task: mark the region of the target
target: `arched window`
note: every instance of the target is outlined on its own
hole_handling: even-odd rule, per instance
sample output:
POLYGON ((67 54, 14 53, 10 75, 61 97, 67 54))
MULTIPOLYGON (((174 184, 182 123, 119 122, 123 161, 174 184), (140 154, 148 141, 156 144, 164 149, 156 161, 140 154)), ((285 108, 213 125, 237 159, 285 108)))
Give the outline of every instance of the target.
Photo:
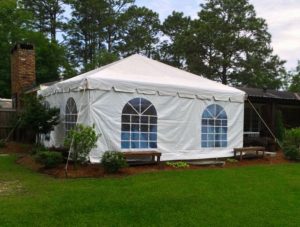
POLYGON ((69 98, 67 101, 66 107, 65 110, 65 131, 66 135, 71 129, 73 129, 76 125, 78 114, 76 104, 73 98, 69 98))
POLYGON ((157 113, 155 108, 152 103, 145 99, 141 98, 134 98, 127 103, 124 107, 122 112, 121 141, 121 149, 146 149, 157 148, 157 113))
POLYGON ((227 147, 227 117, 226 113, 223 108, 219 105, 215 104, 212 104, 205 109, 202 116, 202 147, 205 148, 223 147, 227 147))
MULTIPOLYGON (((44 103, 43 104, 45 109, 48 110, 50 109, 50 103, 48 101, 44 101, 44 103)), ((51 140, 50 139, 50 132, 46 133, 48 134, 44 134, 44 139, 47 141, 51 140)))
POLYGON ((44 101, 44 103, 43 104, 45 109, 48 110, 50 109, 50 103, 48 101, 44 101))

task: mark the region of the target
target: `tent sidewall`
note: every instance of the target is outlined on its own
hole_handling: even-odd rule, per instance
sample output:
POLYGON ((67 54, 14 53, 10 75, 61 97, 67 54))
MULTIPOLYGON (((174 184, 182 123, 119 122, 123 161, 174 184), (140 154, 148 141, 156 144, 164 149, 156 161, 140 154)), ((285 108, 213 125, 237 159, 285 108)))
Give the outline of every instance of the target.
POLYGON ((90 158, 91 162, 99 162, 103 153, 108 150, 121 151, 128 151, 121 148, 121 119, 123 107, 132 99, 137 98, 142 98, 146 99, 152 103, 156 109, 158 118, 157 125, 157 150, 162 152, 162 160, 177 160, 200 159, 232 156, 232 152, 233 148, 243 146, 244 103, 240 102, 216 101, 212 98, 208 100, 186 97, 186 98, 171 95, 147 94, 141 94, 135 91, 130 93, 124 92, 117 92, 113 90, 106 91, 100 90, 88 90, 73 92, 57 93, 47 96, 46 100, 53 106, 60 108, 62 122, 51 132, 50 141, 44 143, 47 146, 62 146, 64 137, 64 124, 63 122, 67 100, 72 97, 75 101, 79 114, 78 119, 78 123, 84 124, 92 126, 94 124, 97 132, 101 134, 97 144, 97 148, 93 149, 90 154, 90 158), (201 125, 203 112, 210 104, 217 104, 223 107, 227 115, 228 120, 227 147, 221 148, 201 148, 201 125))

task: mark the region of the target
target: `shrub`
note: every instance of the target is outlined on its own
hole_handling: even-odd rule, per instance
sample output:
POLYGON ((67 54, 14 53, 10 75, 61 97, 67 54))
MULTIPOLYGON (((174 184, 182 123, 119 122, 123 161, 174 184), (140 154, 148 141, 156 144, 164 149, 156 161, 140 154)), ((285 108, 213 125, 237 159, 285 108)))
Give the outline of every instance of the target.
POLYGON ((40 152, 36 154, 36 161, 41 164, 44 165, 45 168, 52 168, 57 166, 63 162, 63 157, 61 153, 59 152, 44 151, 40 151, 40 152))
POLYGON ((37 139, 37 143, 40 143, 40 138, 39 134, 46 134, 53 130, 54 126, 59 123, 59 114, 60 112, 58 108, 48 108, 43 104, 44 98, 29 94, 22 97, 23 107, 22 111, 18 117, 18 125, 19 129, 27 130, 26 131, 27 134, 34 133, 37 139))
POLYGON ((299 147, 298 147, 294 145, 290 145, 288 146, 284 146, 284 152, 285 156, 289 158, 290 159, 295 160, 299 158, 299 147))
POLYGON ((189 164, 185 162, 179 161, 181 162, 167 162, 166 164, 169 166, 176 168, 188 168, 189 166, 189 164))
POLYGON ((30 152, 31 155, 35 155, 43 151, 47 151, 48 149, 43 146, 44 145, 37 143, 39 144, 35 144, 32 148, 30 152))
POLYGON ((2 148, 6 147, 6 145, 5 140, 1 139, 0 140, 0 148, 2 148))
POLYGON ((75 129, 70 130, 66 138, 65 139, 64 143, 67 148, 71 149, 71 153, 70 156, 75 166, 79 163, 78 162, 82 163, 86 161, 88 155, 91 150, 91 149, 96 147, 96 143, 100 135, 97 135, 96 131, 95 131, 94 127, 86 126, 79 124, 74 128, 75 129))
POLYGON ((294 128, 285 131, 285 135, 283 141, 283 149, 284 153, 287 158, 295 160, 300 158, 300 128, 294 128))
POLYGON ((103 154, 101 162, 106 172, 111 173, 116 173, 122 168, 127 166, 126 160, 124 154, 120 152, 112 151, 107 151, 103 154))
POLYGON ((239 161, 237 160, 232 158, 228 158, 226 161, 230 163, 237 163, 239 161))

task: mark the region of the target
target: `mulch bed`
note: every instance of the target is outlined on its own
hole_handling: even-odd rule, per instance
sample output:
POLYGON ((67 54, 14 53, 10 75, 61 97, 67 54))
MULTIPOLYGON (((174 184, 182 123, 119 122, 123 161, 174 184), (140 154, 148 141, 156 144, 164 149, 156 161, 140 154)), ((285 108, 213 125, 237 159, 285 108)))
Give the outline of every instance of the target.
POLYGON ((66 175, 65 169, 65 165, 61 165, 55 168, 51 169, 46 169, 41 166, 35 162, 31 156, 27 155, 20 157, 17 161, 17 163, 35 171, 46 174, 50 175, 57 178, 80 178, 91 177, 95 178, 102 177, 121 177, 143 173, 155 172, 162 171, 178 171, 188 169, 209 169, 232 168, 256 165, 272 165, 286 163, 291 163, 291 161, 285 159, 283 154, 280 150, 275 157, 270 157, 250 159, 245 159, 241 161, 235 162, 228 162, 223 166, 202 166, 190 165, 190 167, 184 169, 171 167, 167 165, 163 162, 159 165, 150 165, 132 166, 124 168, 117 174, 106 174, 103 168, 100 164, 88 164, 74 168, 71 162, 68 167, 68 174, 66 175))
POLYGON ((226 161, 226 164, 223 166, 201 166, 191 165, 187 168, 176 168, 166 165, 166 163, 162 162, 158 165, 148 165, 132 166, 124 168, 117 174, 106 174, 103 168, 100 164, 88 164, 74 168, 71 162, 68 167, 68 173, 66 177, 65 165, 61 165, 55 168, 49 169, 43 168, 40 164, 36 163, 32 156, 28 155, 33 145, 27 145, 10 142, 5 147, 0 149, 0 153, 11 154, 18 154, 19 158, 17 159, 17 163, 30 169, 42 173, 47 174, 54 177, 59 178, 72 178, 95 177, 93 178, 102 177, 121 177, 143 173, 162 171, 177 171, 188 169, 209 169, 232 168, 256 165, 272 165, 286 163, 293 163, 286 159, 283 154, 282 151, 278 151, 275 157, 256 158, 246 159, 241 160, 243 161, 232 162, 226 161))
POLYGON ((8 142, 4 148, 0 148, 0 154, 16 154, 25 153, 29 153, 33 146, 32 144, 24 144, 13 142, 8 142))

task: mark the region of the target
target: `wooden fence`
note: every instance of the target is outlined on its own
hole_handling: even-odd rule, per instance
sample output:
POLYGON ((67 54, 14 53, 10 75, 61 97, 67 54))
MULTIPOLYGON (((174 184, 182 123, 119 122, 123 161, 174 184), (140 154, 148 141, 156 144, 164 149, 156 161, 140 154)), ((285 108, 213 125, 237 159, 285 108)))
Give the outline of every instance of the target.
MULTIPOLYGON (((1 109, 0 107, 0 139, 6 139, 13 126, 14 122, 16 118, 16 110, 14 109, 1 109)), ((10 139, 12 139, 11 137, 10 139)))

